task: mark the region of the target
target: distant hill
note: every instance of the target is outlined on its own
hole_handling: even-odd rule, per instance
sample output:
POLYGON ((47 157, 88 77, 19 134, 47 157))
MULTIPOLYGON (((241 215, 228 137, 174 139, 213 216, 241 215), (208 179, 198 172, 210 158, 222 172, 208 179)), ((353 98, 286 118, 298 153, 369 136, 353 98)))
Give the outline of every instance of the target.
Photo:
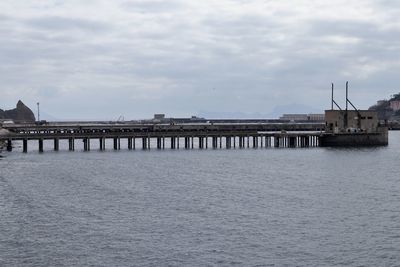
POLYGON ((16 122, 35 122, 35 118, 34 114, 31 109, 24 104, 20 99, 17 104, 15 109, 7 110, 3 111, 5 110, 0 109, 0 119, 8 119, 12 120, 16 122))
POLYGON ((378 112, 378 115, 379 119, 384 120, 391 120, 400 121, 400 93, 396 94, 395 94, 388 100, 379 100, 375 105, 370 107, 369 110, 373 110, 378 112))

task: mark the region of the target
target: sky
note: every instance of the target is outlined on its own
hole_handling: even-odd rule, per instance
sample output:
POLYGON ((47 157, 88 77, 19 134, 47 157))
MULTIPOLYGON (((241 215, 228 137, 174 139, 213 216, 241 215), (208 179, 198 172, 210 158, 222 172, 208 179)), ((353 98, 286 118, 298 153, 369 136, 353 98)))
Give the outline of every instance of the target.
POLYGON ((344 106, 345 82, 350 81, 350 98, 358 108, 363 109, 400 91, 398 84, 400 77, 400 0, 217 0, 111 0, 0 0, 0 109, 14 108, 19 98, 36 112, 36 103, 39 102, 44 118, 62 120, 106 120, 151 118, 155 113, 164 113, 168 116, 187 117, 194 115, 213 117, 274 117, 281 113, 293 113, 322 112, 330 107, 331 82, 335 83, 336 101, 344 106))

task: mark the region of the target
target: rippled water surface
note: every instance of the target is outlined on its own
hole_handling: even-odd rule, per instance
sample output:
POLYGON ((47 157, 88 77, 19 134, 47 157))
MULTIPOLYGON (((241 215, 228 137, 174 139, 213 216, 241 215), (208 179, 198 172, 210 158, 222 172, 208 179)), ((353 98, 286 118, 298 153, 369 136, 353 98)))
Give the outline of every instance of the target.
POLYGON ((384 148, 340 149, 319 148, 297 149, 189 150, 111 151, 69 152, 64 149, 59 152, 50 152, 50 143, 46 152, 40 155, 31 144, 29 154, 22 154, 19 147, 12 153, 3 152, 0 161, 0 266, 164 266, 229 265, 250 266, 264 265, 279 266, 394 266, 400 263, 400 132, 390 132, 390 147, 384 148))

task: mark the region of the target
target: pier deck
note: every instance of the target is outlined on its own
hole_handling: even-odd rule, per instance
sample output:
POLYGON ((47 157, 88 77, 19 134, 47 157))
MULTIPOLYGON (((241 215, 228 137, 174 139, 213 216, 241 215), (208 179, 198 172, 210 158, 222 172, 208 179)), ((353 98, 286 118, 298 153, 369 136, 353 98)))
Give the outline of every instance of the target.
POLYGON ((121 139, 126 139, 128 149, 136 149, 137 139, 141 140, 140 144, 142 149, 150 149, 152 145, 159 150, 168 147, 172 149, 186 148, 191 149, 196 146, 201 149, 210 148, 215 148, 274 147, 304 147, 319 146, 319 139, 325 124, 319 123, 192 123, 170 124, 131 124, 123 123, 119 124, 99 123, 52 123, 45 125, 8 125, 2 127, 8 130, 8 134, 0 136, 0 141, 6 141, 8 152, 13 150, 13 141, 22 141, 23 152, 28 152, 28 141, 34 140, 38 142, 39 151, 43 152, 43 140, 54 140, 54 150, 59 150, 61 140, 68 140, 68 150, 75 151, 75 140, 83 140, 83 150, 89 151, 91 142, 98 140, 100 150, 106 150, 106 139, 112 139, 114 149, 119 150, 121 146, 121 139))

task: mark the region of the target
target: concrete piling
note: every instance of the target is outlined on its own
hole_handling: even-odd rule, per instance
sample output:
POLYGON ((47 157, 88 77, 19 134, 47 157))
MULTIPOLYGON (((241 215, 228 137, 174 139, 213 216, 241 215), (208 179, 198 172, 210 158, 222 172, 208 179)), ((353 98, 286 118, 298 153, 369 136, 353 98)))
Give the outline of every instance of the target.
POLYGON ((56 138, 54 140, 54 151, 59 151, 59 140, 60 139, 56 138))
POLYGON ((277 137, 276 135, 274 138, 274 147, 277 148, 278 148, 280 144, 279 139, 278 135, 277 137))
POLYGON ((133 139, 130 137, 127 138, 128 146, 128 150, 132 150, 133 148, 133 139))
POLYGON ((157 138, 157 149, 162 149, 162 138, 158 137, 157 138))
POLYGON ((171 149, 175 149, 176 147, 176 142, 175 137, 171 137, 170 141, 171 149))
POLYGON ((114 150, 120 150, 120 139, 119 137, 115 137, 113 140, 113 146, 114 150))
POLYGON ((142 148, 144 151, 147 147, 147 142, 145 137, 143 137, 141 138, 142 142, 142 148))
POLYGON ((100 139, 100 150, 104 151, 106 148, 106 139, 107 138, 103 137, 101 138, 100 139))
MULTIPOLYGON (((199 149, 208 149, 208 145, 214 149, 221 148, 232 149, 237 147, 240 148, 266 148, 270 147, 283 148, 312 147, 318 147, 320 144, 320 135, 317 133, 288 133, 284 132, 268 133, 261 133, 223 132, 219 133, 207 132, 203 132, 186 134, 179 132, 179 135, 170 132, 167 137, 158 135, 152 135, 148 133, 136 137, 142 139, 142 149, 150 149, 152 137, 154 140, 154 145, 159 149, 165 149, 165 138, 170 138, 171 149, 180 149, 180 140, 182 137, 182 146, 186 149, 194 148, 194 139, 197 138, 196 145, 197 147, 197 139, 199 149), (209 144, 209 136, 211 140, 209 144)), ((83 141, 83 151, 90 151, 90 139, 99 139, 99 151, 106 150, 106 138, 112 138, 114 150, 121 150, 121 136, 107 136, 103 134, 99 136, 94 135, 93 137, 83 135, 78 138, 83 141)), ((54 143, 54 150, 57 151, 60 149, 60 140, 68 140, 68 149, 71 151, 75 150, 75 137, 56 137, 58 136, 45 137, 39 136, 30 140, 38 140, 39 144, 39 151, 43 152, 43 146, 44 140, 51 139, 54 143)), ((30 139, 24 136, 16 139, 4 139, 8 151, 12 151, 12 142, 19 139, 22 143, 22 151, 27 154, 28 148, 28 143, 30 139)), ((127 141, 127 145, 129 150, 135 149, 136 141, 132 136, 122 135, 127 141)))
POLYGON ((90 151, 90 139, 88 138, 84 138, 83 141, 84 147, 84 151, 90 151))
POLYGON ((69 151, 74 151, 75 149, 75 142, 74 138, 70 138, 68 139, 69 147, 69 151))
POLYGON ((13 140, 9 139, 7 141, 7 150, 8 152, 12 152, 12 141, 13 140))
POLYGON ((44 151, 43 146, 43 139, 39 139, 38 142, 39 152, 43 152, 44 151))
POLYGON ((29 140, 25 139, 23 141, 23 152, 26 153, 28 152, 28 141, 29 140))
POLYGON ((230 136, 227 136, 225 137, 226 149, 231 149, 231 137, 230 136))

